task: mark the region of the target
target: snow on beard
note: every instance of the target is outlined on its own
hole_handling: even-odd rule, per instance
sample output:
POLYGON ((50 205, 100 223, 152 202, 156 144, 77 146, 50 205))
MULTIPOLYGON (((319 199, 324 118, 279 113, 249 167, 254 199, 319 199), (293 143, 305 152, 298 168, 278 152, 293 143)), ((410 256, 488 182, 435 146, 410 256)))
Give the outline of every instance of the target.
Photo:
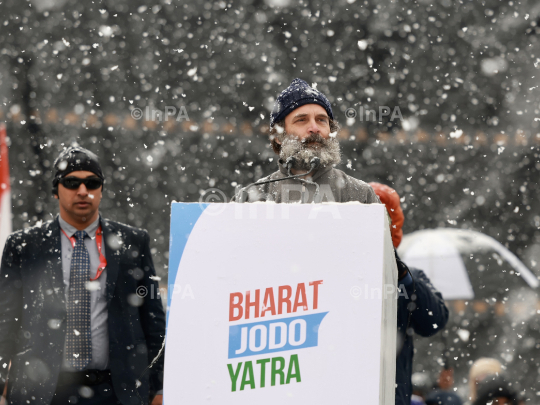
POLYGON ((297 163, 295 168, 301 170, 310 170, 310 162, 314 157, 318 157, 321 162, 321 166, 326 167, 339 164, 341 161, 341 153, 339 143, 335 136, 328 139, 323 138, 320 134, 312 134, 301 140, 294 135, 289 134, 284 131, 277 136, 281 144, 280 157, 284 162, 290 157, 294 157, 297 163))

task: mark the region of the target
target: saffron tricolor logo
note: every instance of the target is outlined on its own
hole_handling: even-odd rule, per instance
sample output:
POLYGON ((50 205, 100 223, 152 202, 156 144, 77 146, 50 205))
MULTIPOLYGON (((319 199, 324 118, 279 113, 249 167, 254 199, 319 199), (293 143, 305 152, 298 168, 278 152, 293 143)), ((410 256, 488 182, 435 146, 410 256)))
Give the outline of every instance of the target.
POLYGON ((249 360, 242 362, 227 364, 231 382, 231 391, 243 390, 247 387, 253 389, 257 387, 264 388, 269 380, 272 387, 278 384, 288 384, 292 381, 301 382, 300 364, 297 353, 289 355, 274 355, 280 352, 316 347, 318 343, 319 326, 328 312, 304 313, 316 311, 318 307, 319 287, 324 280, 319 280, 306 283, 299 283, 294 287, 285 285, 275 288, 269 287, 264 290, 262 298, 260 289, 256 289, 252 295, 250 291, 244 293, 238 292, 230 294, 229 305, 229 322, 234 322, 229 326, 228 347, 228 359, 267 354, 273 356, 270 358, 258 359, 254 362, 249 360), (248 320, 266 318, 260 321, 244 323, 248 320), (311 300, 308 300, 308 292, 311 292, 311 300), (254 377, 257 372, 260 378, 254 377), (306 284, 310 290, 306 292, 306 284), (233 323, 237 321, 244 321, 241 323, 233 323), (295 316, 282 317, 294 314, 295 316))

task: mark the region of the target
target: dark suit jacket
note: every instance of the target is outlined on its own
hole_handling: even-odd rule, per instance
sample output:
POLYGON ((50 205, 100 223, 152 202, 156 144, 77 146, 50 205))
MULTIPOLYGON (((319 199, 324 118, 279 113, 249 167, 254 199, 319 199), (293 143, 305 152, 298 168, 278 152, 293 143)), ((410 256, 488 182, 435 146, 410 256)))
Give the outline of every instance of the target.
MULTIPOLYGON (((8 392, 8 404, 49 404, 55 391, 63 357, 67 313, 62 269, 60 227, 57 219, 42 225, 13 233, 8 239, 5 246, 0 271, 0 394, 3 389, 10 361, 8 392)), ((122 403, 128 405, 140 403, 139 395, 146 403, 150 394, 162 389, 163 379, 163 357, 141 378, 140 376, 161 348, 165 334, 165 319, 149 245, 149 236, 146 231, 108 220, 101 219, 107 264, 107 277, 106 290, 108 306, 109 362, 115 393, 122 403), (143 300, 136 294, 138 287, 140 293, 146 289, 147 295, 143 300), (137 389, 136 380, 141 383, 137 389)))
POLYGON ((434 287, 429 279, 422 270, 410 268, 415 283, 405 286, 405 291, 399 294, 397 307, 398 335, 398 347, 396 367, 396 388, 395 405, 410 405, 413 387, 411 381, 414 350, 413 341, 413 336, 406 333, 409 316, 408 306, 411 302, 412 294, 416 294, 415 307, 410 314, 410 326, 415 333, 423 337, 429 337, 439 332, 445 327, 449 317, 449 312, 441 293, 434 287))

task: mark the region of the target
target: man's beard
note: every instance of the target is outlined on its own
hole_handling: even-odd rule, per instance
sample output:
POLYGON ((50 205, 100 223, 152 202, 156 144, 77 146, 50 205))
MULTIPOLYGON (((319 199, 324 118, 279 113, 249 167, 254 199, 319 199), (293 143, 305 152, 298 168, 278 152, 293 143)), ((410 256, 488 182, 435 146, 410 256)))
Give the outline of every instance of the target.
POLYGON ((313 134, 301 140, 294 135, 284 132, 278 135, 278 139, 281 144, 280 157, 282 161, 286 161, 290 157, 294 157, 296 161, 294 168, 301 170, 309 170, 311 161, 314 157, 318 157, 322 167, 326 167, 339 164, 341 161, 341 153, 339 143, 335 137, 327 139, 323 138, 320 134, 313 134))

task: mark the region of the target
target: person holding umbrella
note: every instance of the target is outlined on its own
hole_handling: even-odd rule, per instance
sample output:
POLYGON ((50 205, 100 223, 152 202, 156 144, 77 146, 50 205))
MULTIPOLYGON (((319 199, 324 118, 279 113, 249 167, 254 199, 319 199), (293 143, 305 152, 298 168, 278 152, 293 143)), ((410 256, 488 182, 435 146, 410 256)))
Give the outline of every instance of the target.
MULTIPOLYGON (((396 259, 400 273, 407 272, 406 276, 400 279, 397 320, 398 324, 398 343, 396 365, 396 405, 411 404, 412 388, 411 380, 414 349, 413 344, 413 337, 414 333, 424 337, 432 336, 443 329, 448 321, 449 313, 441 293, 436 290, 422 270, 409 268, 399 258, 396 252, 396 259)), ((390 187, 379 183, 369 183, 381 201, 386 207, 391 220, 391 234, 394 247, 398 248, 403 235, 402 228, 404 221, 404 217, 398 193, 390 187)))

